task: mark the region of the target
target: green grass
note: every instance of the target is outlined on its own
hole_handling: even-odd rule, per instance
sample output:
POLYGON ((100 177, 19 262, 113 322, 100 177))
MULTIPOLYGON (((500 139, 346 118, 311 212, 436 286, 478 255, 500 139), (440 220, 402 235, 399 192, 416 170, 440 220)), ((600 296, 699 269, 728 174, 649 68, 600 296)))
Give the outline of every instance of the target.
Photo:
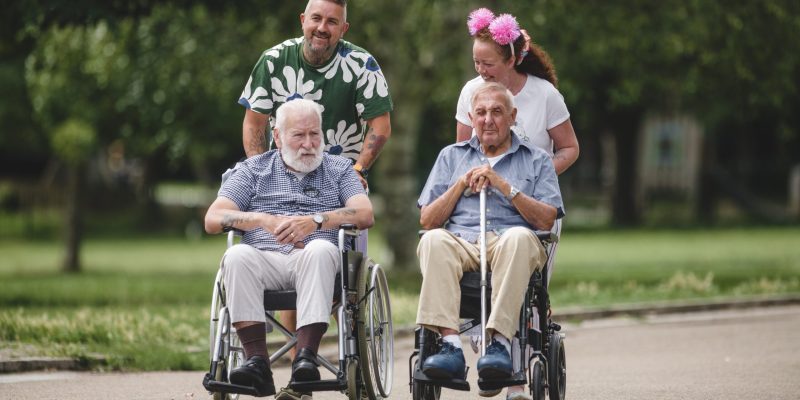
MULTIPOLYGON (((79 274, 62 274, 57 268, 61 255, 61 246, 55 242, 0 239, 0 347, 10 354, 64 356, 90 359, 101 355, 107 361, 94 368, 130 370, 206 369, 208 324, 207 317, 213 280, 224 245, 224 238, 216 237, 193 241, 181 239, 116 238, 88 239, 83 251, 84 271, 79 274)), ((560 243, 556 268, 551 287, 553 307, 592 306, 705 298, 717 298, 800 293, 800 227, 713 230, 565 232, 560 243)), ((419 276, 417 270, 403 271, 388 269, 395 326, 412 325, 416 313, 419 276)), ((370 235, 372 255, 380 261, 384 248, 378 235, 370 235)))

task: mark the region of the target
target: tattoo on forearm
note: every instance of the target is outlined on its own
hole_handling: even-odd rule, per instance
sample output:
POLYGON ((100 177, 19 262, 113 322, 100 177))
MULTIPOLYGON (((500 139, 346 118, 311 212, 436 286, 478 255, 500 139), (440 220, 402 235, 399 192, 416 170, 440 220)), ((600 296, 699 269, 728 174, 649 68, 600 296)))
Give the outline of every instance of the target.
POLYGON ((240 224, 245 222, 250 221, 250 218, 242 216, 231 214, 226 214, 222 216, 221 226, 224 228, 234 228, 236 224, 240 224))
POLYGON ((342 215, 351 216, 356 215, 356 210, 352 208, 345 208, 338 210, 337 213, 342 215))
POLYGON ((371 128, 369 132, 368 131, 367 147, 370 152, 376 155, 380 152, 382 148, 385 144, 387 140, 385 136, 377 135, 373 133, 371 128))

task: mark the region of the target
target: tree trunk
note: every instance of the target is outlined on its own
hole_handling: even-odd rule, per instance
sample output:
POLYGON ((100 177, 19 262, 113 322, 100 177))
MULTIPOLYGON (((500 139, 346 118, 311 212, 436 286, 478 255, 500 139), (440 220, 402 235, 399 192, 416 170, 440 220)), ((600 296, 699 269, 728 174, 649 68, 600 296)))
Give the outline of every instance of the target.
POLYGON ((400 268, 409 268, 416 264, 416 250, 419 215, 416 205, 417 193, 415 178, 413 171, 413 151, 416 146, 418 123, 420 119, 421 109, 420 105, 404 104, 393 112, 392 120, 393 124, 393 133, 379 159, 379 166, 381 173, 380 189, 385 201, 384 215, 376 221, 383 226, 387 243, 394 255, 394 265, 400 268))
POLYGON ((704 133, 703 142, 703 151, 700 163, 700 179, 697 198, 695 206, 696 220, 706 225, 713 225, 716 220, 716 209, 718 190, 716 184, 712 178, 712 172, 716 162, 715 157, 715 149, 716 143, 704 133))
POLYGON ((83 170, 82 166, 70 165, 67 168, 67 179, 64 230, 65 255, 62 265, 63 272, 76 273, 81 271, 80 256, 80 250, 82 235, 82 208, 81 195, 83 179, 83 170))
POLYGON ((641 215, 641 208, 637 196, 637 168, 639 145, 639 130, 642 117, 639 112, 627 112, 616 115, 615 123, 611 128, 614 132, 616 152, 616 175, 612 198, 612 224, 619 226, 634 226, 640 223, 641 215))

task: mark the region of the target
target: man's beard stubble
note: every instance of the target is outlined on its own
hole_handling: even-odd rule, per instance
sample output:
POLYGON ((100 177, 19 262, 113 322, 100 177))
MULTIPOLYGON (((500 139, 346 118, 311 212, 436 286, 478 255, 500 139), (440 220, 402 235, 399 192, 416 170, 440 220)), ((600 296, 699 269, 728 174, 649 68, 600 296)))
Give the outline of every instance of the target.
MULTIPOLYGON (((332 54, 335 47, 334 45, 329 44, 320 48, 315 48, 312 44, 311 40, 306 40, 304 43, 304 52, 308 59, 308 62, 314 65, 320 65, 324 62, 329 59, 332 54)), ((330 36, 324 38, 326 39, 330 39, 330 36)), ((314 35, 312 33, 312 39, 314 35)))

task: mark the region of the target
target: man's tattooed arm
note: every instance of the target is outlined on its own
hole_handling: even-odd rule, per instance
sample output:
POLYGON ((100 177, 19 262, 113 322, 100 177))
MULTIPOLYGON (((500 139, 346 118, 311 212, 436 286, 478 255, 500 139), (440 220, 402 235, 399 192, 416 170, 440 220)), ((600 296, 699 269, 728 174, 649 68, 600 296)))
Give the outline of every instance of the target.
POLYGON ((222 216, 221 224, 223 229, 244 228, 243 224, 249 223, 255 221, 255 218, 249 215, 244 213, 240 213, 228 212, 222 216))
POLYGON ((248 109, 245 113, 242 127, 243 145, 247 158, 258 155, 267 151, 268 143, 266 137, 267 129, 269 125, 269 114, 261 114, 248 109))
POLYGON ((364 142, 361 153, 358 158, 357 163, 367 168, 371 167, 379 155, 382 149, 391 135, 391 126, 389 113, 385 113, 368 121, 368 129, 365 135, 364 142))
POLYGON ((356 215, 356 210, 352 208, 342 208, 337 211, 337 213, 342 215, 345 216, 352 216, 356 215))

